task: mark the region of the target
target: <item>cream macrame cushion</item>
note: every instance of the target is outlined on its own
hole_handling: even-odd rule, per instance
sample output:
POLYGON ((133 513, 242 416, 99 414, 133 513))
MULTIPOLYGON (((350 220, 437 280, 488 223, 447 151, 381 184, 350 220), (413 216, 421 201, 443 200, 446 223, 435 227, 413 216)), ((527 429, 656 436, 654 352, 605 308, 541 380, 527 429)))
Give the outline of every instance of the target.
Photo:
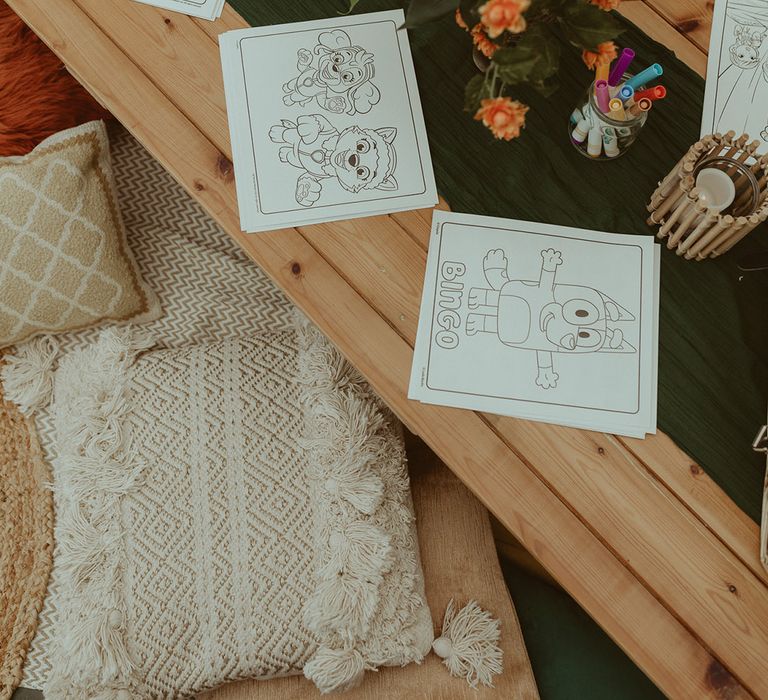
POLYGON ((53 405, 59 454, 55 465, 56 535, 61 567, 57 618, 45 699, 109 700, 186 697, 233 679, 264 678, 303 673, 327 693, 356 685, 366 669, 421 660, 429 651, 434 631, 425 599, 402 441, 395 420, 356 373, 312 326, 297 320, 296 329, 180 349, 151 350, 151 340, 132 328, 106 329, 92 346, 64 355, 55 376, 53 405))

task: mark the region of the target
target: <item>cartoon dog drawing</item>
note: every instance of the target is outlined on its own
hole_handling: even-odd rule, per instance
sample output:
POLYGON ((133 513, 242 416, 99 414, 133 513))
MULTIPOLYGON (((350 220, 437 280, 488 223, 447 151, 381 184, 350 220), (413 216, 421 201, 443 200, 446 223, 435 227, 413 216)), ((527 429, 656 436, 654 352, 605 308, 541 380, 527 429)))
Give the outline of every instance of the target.
POLYGON ((298 105, 305 106, 313 100, 324 110, 338 114, 346 113, 350 115, 369 112, 380 99, 380 90, 371 82, 375 73, 374 56, 360 46, 354 45, 346 32, 339 29, 321 33, 312 51, 304 48, 298 51, 297 68, 301 74, 283 85, 283 101, 286 106, 298 105))
POLYGON ((721 51, 720 71, 718 75, 718 84, 714 131, 734 130, 738 133, 760 134, 763 140, 768 140, 765 107, 768 93, 768 5, 764 0, 741 0, 729 4, 727 11, 728 22, 733 22, 733 40, 729 46, 724 41, 721 51))
POLYGON ((374 129, 351 126, 340 132, 320 114, 299 116, 296 123, 286 120, 270 128, 269 135, 273 143, 282 144, 279 150, 280 160, 304 171, 298 178, 295 196, 298 203, 307 207, 311 206, 319 199, 322 189, 322 181, 333 178, 347 191, 356 193, 363 189, 390 192, 396 190, 398 185, 394 175, 397 161, 395 148, 393 144, 398 131, 393 127, 374 129))
POLYGON ((551 249, 541 251, 542 264, 538 281, 522 280, 509 280, 508 261, 502 249, 489 250, 483 261, 484 275, 490 288, 471 288, 468 299, 469 308, 477 311, 466 316, 466 334, 471 335, 481 332, 497 334, 500 341, 511 347, 536 351, 538 368, 537 385, 545 389, 556 388, 559 377, 553 365, 553 353, 633 353, 636 349, 626 341, 616 323, 635 320, 633 315, 605 294, 589 287, 555 283, 556 270, 563 263, 561 252, 551 249))
POLYGON ((734 25, 734 42, 729 48, 729 52, 732 64, 739 68, 748 70, 756 67, 760 61, 760 57, 759 50, 766 35, 766 29, 739 25, 734 25))

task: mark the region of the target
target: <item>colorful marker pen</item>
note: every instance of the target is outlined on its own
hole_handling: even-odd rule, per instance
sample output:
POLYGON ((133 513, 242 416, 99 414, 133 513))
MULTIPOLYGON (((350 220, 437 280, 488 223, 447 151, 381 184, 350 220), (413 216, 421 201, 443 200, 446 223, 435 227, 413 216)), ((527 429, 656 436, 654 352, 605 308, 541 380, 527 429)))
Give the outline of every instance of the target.
POLYGON ((613 87, 619 84, 621 81, 625 72, 635 56, 635 52, 631 49, 625 48, 617 60, 609 76, 608 81, 609 86, 613 87))
POLYGON ((647 83, 660 77, 663 73, 662 67, 658 64, 653 64, 630 79, 626 81, 625 86, 628 85, 635 89, 637 89, 647 83))

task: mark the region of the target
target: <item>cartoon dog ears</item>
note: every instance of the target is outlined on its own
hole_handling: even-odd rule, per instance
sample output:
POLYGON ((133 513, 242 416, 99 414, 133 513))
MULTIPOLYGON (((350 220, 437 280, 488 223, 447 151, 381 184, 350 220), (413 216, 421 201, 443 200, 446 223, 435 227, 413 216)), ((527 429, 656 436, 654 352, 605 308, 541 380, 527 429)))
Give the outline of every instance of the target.
POLYGON ((318 37, 318 43, 314 48, 315 54, 326 54, 339 49, 348 48, 353 49, 356 54, 360 55, 358 59, 361 66, 366 65, 373 62, 374 58, 373 54, 369 53, 360 46, 353 46, 351 38, 346 32, 337 29, 327 32, 322 32, 318 37))
POLYGON ((351 47, 352 43, 348 34, 341 30, 338 29, 321 33, 318 38, 318 44, 315 48, 315 53, 326 53, 338 49, 351 47))
POLYGON ((342 48, 346 48, 351 49, 360 67, 366 67, 370 66, 370 71, 366 71, 369 75, 365 76, 369 79, 373 76, 373 67, 374 55, 370 53, 360 46, 353 45, 351 39, 347 33, 341 30, 333 30, 333 31, 321 33, 318 38, 318 43, 314 48, 314 54, 327 54, 342 48))
POLYGON ((635 319, 634 315, 616 302, 603 292, 598 292, 602 298, 606 311, 607 319, 612 322, 627 321, 634 321, 635 319))
POLYGON ((607 327, 605 340, 602 346, 597 352, 602 353, 629 354, 636 352, 636 348, 625 339, 623 333, 620 329, 607 327))
POLYGON ((734 35, 738 40, 755 48, 759 48, 767 34, 768 28, 763 27, 759 28, 736 24, 734 27, 734 35))

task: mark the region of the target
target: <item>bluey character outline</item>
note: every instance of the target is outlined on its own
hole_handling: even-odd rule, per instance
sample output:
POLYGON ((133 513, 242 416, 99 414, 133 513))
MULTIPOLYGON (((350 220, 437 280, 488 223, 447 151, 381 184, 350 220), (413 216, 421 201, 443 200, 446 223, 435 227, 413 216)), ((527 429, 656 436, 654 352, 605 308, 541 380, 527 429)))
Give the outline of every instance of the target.
POLYGON ((473 311, 466 318, 466 333, 470 336, 480 333, 493 333, 507 346, 536 352, 538 371, 535 384, 544 389, 556 388, 559 377, 554 367, 553 354, 606 353, 635 353, 635 349, 624 337, 617 323, 635 321, 635 317, 606 294, 590 287, 556 283, 557 268, 563 264, 562 253, 551 248, 540 251, 542 261, 538 281, 510 279, 507 257, 502 249, 489 250, 483 261, 484 275, 490 288, 470 288, 468 306, 473 311))

